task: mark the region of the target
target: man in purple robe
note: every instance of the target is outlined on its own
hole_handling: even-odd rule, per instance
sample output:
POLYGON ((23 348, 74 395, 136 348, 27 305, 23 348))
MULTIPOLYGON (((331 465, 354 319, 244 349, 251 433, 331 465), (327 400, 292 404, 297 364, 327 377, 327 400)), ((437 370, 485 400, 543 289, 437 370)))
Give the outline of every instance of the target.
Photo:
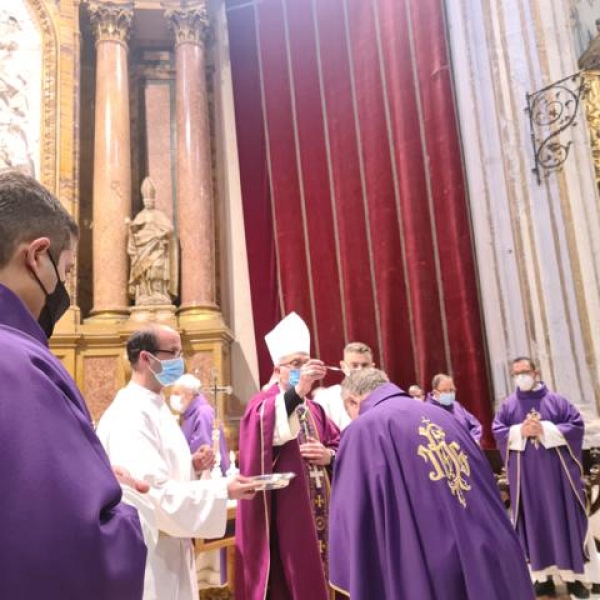
POLYGON ((427 403, 414 401, 377 369, 367 369, 353 373, 342 382, 342 394, 353 422, 344 432, 336 460, 330 515, 330 582, 335 589, 354 600, 533 600, 534 594, 524 555, 501 501, 487 459, 462 425, 451 415, 427 403))
POLYGON ((505 400, 497 413, 493 423, 493 432, 501 453, 505 458, 509 480, 513 521, 528 559, 538 595, 555 596, 555 584, 552 577, 558 575, 566 582, 569 593, 577 598, 589 598, 589 591, 581 582, 584 572, 584 543, 587 527, 581 460, 584 425, 580 414, 567 399, 550 391, 540 379, 534 363, 529 357, 519 357, 512 362, 511 370, 517 390, 505 400))
POLYGON ((467 430, 473 439, 479 444, 482 436, 482 428, 481 424, 477 418, 460 404, 456 399, 456 388, 452 377, 443 373, 439 373, 434 376, 432 380, 432 392, 426 396, 426 402, 439 407, 445 410, 454 416, 467 430))
POLYGON ((330 487, 330 471, 339 442, 339 429, 327 418, 323 409, 308 397, 313 384, 325 376, 326 370, 321 360, 309 359, 310 337, 307 326, 297 314, 291 313, 265 338, 280 380, 268 390, 260 393, 251 399, 240 425, 240 470, 245 475, 293 472, 296 476, 287 488, 258 493, 255 499, 238 505, 236 524, 236 600, 327 600, 332 594, 327 583, 327 530, 330 487))
MULTIPOLYGON (((8 600, 42 598, 49 600, 138 600, 142 597, 146 551, 137 511, 121 502, 121 489, 104 451, 94 431, 86 405, 74 382, 61 363, 49 352, 47 339, 52 333, 54 324, 69 307, 70 301, 64 283, 73 266, 78 226, 55 197, 32 178, 9 171, 0 174, 0 436, 0 478, 2 489, 0 496, 0 598, 8 600)), ((116 469, 124 483, 137 484, 121 470, 116 469)))
MULTIPOLYGON (((184 374, 175 382, 169 400, 171 408, 180 415, 180 425, 192 453, 196 452, 201 446, 207 446, 213 449, 213 438, 215 423, 215 410, 201 392, 202 386, 200 381, 191 374, 184 374)), ((223 429, 222 423, 219 423, 219 442, 220 466, 224 475, 230 465, 228 451, 223 429)))

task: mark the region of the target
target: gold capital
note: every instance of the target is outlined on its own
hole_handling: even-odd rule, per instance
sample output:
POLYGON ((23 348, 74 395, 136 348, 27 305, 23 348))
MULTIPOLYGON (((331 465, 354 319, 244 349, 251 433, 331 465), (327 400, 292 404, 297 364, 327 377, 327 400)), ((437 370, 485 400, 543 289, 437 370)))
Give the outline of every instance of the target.
POLYGON ((104 41, 116 41, 126 44, 128 40, 132 24, 134 4, 133 0, 114 0, 110 1, 98 0, 88 0, 88 8, 97 43, 104 41))
POLYGON ((175 36, 176 45, 183 43, 190 43, 201 44, 206 41, 210 32, 209 20, 206 0, 172 2, 174 1, 163 0, 162 5, 165 10, 165 16, 175 36))

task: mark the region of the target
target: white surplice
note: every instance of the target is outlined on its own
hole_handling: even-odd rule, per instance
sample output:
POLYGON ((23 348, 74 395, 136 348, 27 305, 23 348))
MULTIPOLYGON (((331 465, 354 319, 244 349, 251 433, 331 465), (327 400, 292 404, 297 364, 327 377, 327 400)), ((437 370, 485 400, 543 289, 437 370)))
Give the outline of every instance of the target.
POLYGON ((341 431, 350 424, 351 420, 345 408, 341 393, 341 385, 337 384, 326 388, 321 388, 316 390, 313 397, 314 401, 323 407, 328 418, 336 424, 341 431))
POLYGON ((157 526, 159 530, 158 540, 154 550, 149 549, 145 578, 144 600, 197 600, 198 594, 192 537, 219 538, 225 534, 227 514, 227 495, 226 480, 196 479, 193 469, 190 450, 185 438, 162 396, 131 381, 126 387, 120 390, 98 424, 97 433, 109 456, 112 464, 124 467, 135 477, 147 481, 151 487, 145 499, 151 501, 154 506, 157 526))

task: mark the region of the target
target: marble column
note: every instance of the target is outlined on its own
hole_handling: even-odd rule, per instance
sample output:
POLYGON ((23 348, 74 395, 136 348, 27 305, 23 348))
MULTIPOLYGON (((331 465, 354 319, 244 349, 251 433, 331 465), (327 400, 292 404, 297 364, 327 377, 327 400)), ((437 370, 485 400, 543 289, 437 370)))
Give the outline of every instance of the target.
MULTIPOLYGON (((568 4, 560 0, 501 0, 491 3, 486 0, 445 0, 459 121, 461 130, 481 294, 496 403, 500 403, 513 387, 509 370, 509 359, 528 353, 538 361, 543 379, 550 387, 568 397, 582 413, 586 423, 585 447, 600 446, 600 337, 596 334, 600 316, 600 206, 588 131, 581 125, 562 131, 556 140, 571 147, 561 170, 544 172, 540 184, 532 171, 534 164, 529 115, 525 112, 526 96, 579 71, 568 4)), ((577 122, 584 123, 583 108, 579 106, 577 122)), ((551 108, 565 110, 557 100, 551 108)), ((560 101, 563 93, 554 93, 560 101)))
POLYGON ((93 270, 94 298, 92 320, 112 321, 126 318, 128 314, 127 284, 128 280, 127 245, 127 225, 131 210, 131 168, 128 51, 127 42, 133 16, 133 0, 90 0, 88 5, 96 39, 97 55, 93 200, 93 270))
POLYGON ((182 2, 163 2, 165 15, 175 36, 176 72, 177 186, 178 232, 181 250, 181 304, 180 315, 185 318, 217 311, 215 288, 215 244, 210 137, 205 67, 206 42, 209 30, 206 0, 182 2))

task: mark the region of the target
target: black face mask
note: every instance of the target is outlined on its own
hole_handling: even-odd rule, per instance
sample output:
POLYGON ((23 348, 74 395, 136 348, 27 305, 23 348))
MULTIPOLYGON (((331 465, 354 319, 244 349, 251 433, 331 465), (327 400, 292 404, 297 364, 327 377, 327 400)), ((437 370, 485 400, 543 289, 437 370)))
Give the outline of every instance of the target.
POLYGON ((46 296, 46 301, 38 319, 38 323, 42 327, 48 339, 52 336, 55 324, 62 316, 70 306, 70 298, 63 281, 61 281, 56 264, 49 251, 48 254, 54 268, 57 279, 56 287, 52 293, 48 293, 44 286, 35 273, 32 273, 46 296))

